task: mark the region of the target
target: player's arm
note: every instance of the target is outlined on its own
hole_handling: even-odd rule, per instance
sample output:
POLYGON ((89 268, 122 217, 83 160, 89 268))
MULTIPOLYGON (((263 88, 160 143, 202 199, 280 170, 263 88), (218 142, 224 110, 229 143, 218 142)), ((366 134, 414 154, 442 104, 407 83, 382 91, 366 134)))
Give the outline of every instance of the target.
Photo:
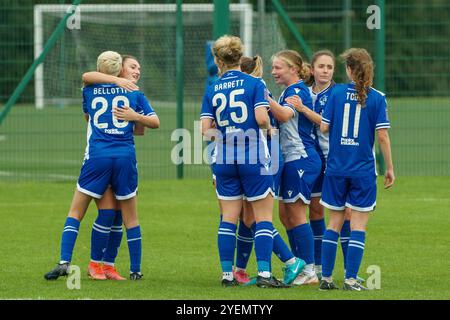
POLYGON ((332 112, 333 107, 335 103, 334 93, 332 93, 328 98, 324 108, 323 107, 323 112, 321 118, 320 127, 320 131, 323 133, 328 133, 330 128, 330 124, 332 120, 333 113, 332 112))
POLYGON ((133 133, 136 136, 143 136, 145 133, 145 126, 143 124, 139 123, 135 123, 135 125, 133 133))
POLYGON ((125 121, 133 121, 137 123, 140 123, 146 127, 150 128, 155 129, 159 128, 160 124, 159 118, 155 113, 148 115, 141 114, 137 112, 128 106, 123 106, 121 107, 113 107, 113 114, 118 120, 125 121))
POLYGON ((320 124, 320 131, 323 133, 328 133, 329 131, 329 124, 326 123, 322 121, 320 124))
POLYGON ((277 121, 282 122, 286 122, 295 116, 295 111, 292 109, 288 107, 284 107, 280 105, 280 104, 270 97, 268 97, 267 100, 269 103, 270 109, 273 115, 277 121))
POLYGON ((201 118, 201 123, 200 127, 201 133, 204 138, 204 141, 215 141, 220 134, 220 132, 216 127, 213 117, 203 116, 201 118))
POLYGON ((384 185, 386 189, 391 187, 394 183, 395 178, 391 151, 390 140, 388 132, 388 129, 384 128, 382 129, 378 129, 377 132, 378 141, 384 160, 386 167, 385 178, 384 185))
POLYGON ((264 129, 269 129, 270 127, 270 120, 266 106, 260 106, 262 107, 257 107, 255 110, 255 118, 259 128, 264 129))
POLYGON ((96 83, 113 83, 120 87, 124 88, 125 90, 132 91, 139 90, 139 88, 136 84, 131 81, 127 79, 114 76, 95 71, 87 72, 82 75, 82 80, 84 85, 88 85, 96 83))
POLYGON ((391 187, 394 183, 395 177, 394 173, 392 157, 391 152, 390 139, 388 133, 388 129, 390 128, 390 124, 387 113, 387 101, 385 96, 383 95, 380 100, 380 102, 378 105, 378 110, 376 124, 375 128, 377 133, 378 142, 383 156, 386 167, 385 178, 384 185, 386 189, 391 187))
POLYGON ((309 108, 303 104, 302 100, 298 95, 294 95, 287 98, 286 97, 286 102, 294 107, 298 112, 302 113, 312 122, 317 125, 321 125, 322 116, 309 108))

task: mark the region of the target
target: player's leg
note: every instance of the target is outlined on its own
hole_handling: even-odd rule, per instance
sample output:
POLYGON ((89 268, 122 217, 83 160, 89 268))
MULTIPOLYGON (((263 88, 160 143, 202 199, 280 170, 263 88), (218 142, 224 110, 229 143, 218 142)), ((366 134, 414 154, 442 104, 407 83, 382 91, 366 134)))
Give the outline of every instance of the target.
POLYGON ((249 283, 250 279, 248 274, 246 271, 247 264, 252 251, 253 246, 254 234, 256 226, 255 220, 252 208, 248 202, 244 200, 242 210, 240 215, 238 231, 237 235, 236 252, 236 267, 234 273, 234 278, 240 283, 249 283))
POLYGON ((314 270, 314 239, 311 227, 306 218, 306 211, 311 199, 311 192, 313 185, 320 173, 321 165, 320 158, 317 153, 311 152, 308 158, 304 158, 286 163, 285 164, 285 171, 283 177, 283 200, 285 203, 291 227, 291 230, 297 253, 299 258, 305 261, 306 265, 303 271, 293 282, 295 285, 312 284, 318 283, 318 279, 314 270))
POLYGON ((352 210, 351 231, 348 250, 347 255, 347 266, 345 274, 344 290, 354 290, 358 291, 365 290, 368 288, 363 287, 357 280, 357 276, 361 263, 364 251, 365 244, 366 226, 369 219, 369 212, 364 212, 352 210))
POLYGON ((316 197, 312 197, 311 202, 309 206, 309 215, 310 223, 314 238, 314 251, 315 271, 320 281, 322 266, 321 257, 322 241, 323 237, 326 227, 324 216, 324 207, 320 203, 320 196, 316 197))
POLYGON ((122 210, 123 223, 124 223, 126 230, 127 242, 129 251, 130 263, 130 280, 140 280, 143 276, 141 272, 142 246, 142 239, 141 230, 138 218, 137 211, 136 197, 134 195, 132 198, 124 199, 120 200, 120 206, 122 210))
MULTIPOLYGON (((352 210, 349 208, 345 208, 345 218, 340 234, 340 241, 343 255, 344 271, 344 276, 345 276, 347 264, 347 260, 348 246, 350 238, 351 232, 351 222, 352 210)), ((365 279, 359 276, 356 278, 359 283, 364 283, 365 279)))
POLYGON ((274 229, 272 221, 273 209, 273 178, 268 169, 261 164, 251 165, 249 164, 239 167, 241 179, 245 194, 252 207, 254 213, 256 224, 254 243, 258 269, 257 286, 264 288, 271 287, 282 288, 289 287, 272 276, 271 267, 271 258, 273 249, 274 241, 273 237, 274 229))
POLYGON ((91 248, 91 261, 90 266, 94 268, 97 264, 97 259, 101 259, 103 263, 102 270, 107 279, 116 280, 126 280, 117 271, 115 267, 115 260, 117 256, 123 234, 122 225, 122 214, 118 203, 110 186, 106 191, 101 199, 97 199, 95 200, 98 210, 98 215, 92 229, 91 248), (105 248, 105 244, 101 238, 108 236, 105 248), (105 233, 109 231, 104 229, 109 229, 110 233, 105 233), (102 241, 98 241, 99 237, 102 241))
POLYGON ((334 268, 340 229, 341 230, 344 219, 345 204, 348 191, 348 179, 340 177, 330 176, 325 174, 322 191, 322 196, 320 203, 325 207, 329 209, 329 222, 328 227, 324 234, 322 242, 322 277, 319 288, 321 290, 330 290, 337 289, 336 285, 333 283, 332 276, 334 268))
POLYGON ((111 181, 111 185, 116 198, 119 202, 122 213, 123 222, 125 226, 130 259, 130 280, 140 280, 143 276, 141 272, 142 246, 141 228, 139 223, 137 211, 137 202, 138 176, 136 159, 132 157, 129 158, 126 157, 122 158, 114 159, 114 166, 111 181))
POLYGON ((236 235, 237 225, 242 208, 242 203, 243 191, 240 182, 236 165, 230 164, 213 164, 212 168, 216 179, 216 193, 222 213, 222 218, 219 225, 218 236, 217 241, 220 261, 222 272, 222 286, 229 287, 239 285, 234 277, 233 272, 234 255, 236 248, 236 235))
POLYGON ((227 200, 219 198, 223 211, 218 233, 218 243, 219 255, 222 271, 222 285, 226 287, 239 285, 234 276, 233 271, 234 254, 236 247, 236 234, 237 224, 242 207, 242 200, 238 198, 227 200))
POLYGON ((286 203, 287 214, 289 215, 290 223, 294 226, 291 230, 294 241, 297 248, 298 257, 304 262, 305 266, 301 273, 297 276, 293 282, 294 285, 314 284, 318 283, 317 277, 314 270, 314 239, 310 225, 307 220, 306 215, 307 205, 302 200, 298 200, 293 203, 286 203))
POLYGON ((83 163, 77 185, 77 189, 74 194, 68 216, 65 223, 61 241, 61 252, 60 263, 51 271, 44 276, 46 280, 54 280, 63 275, 67 275, 68 267, 72 259, 72 255, 79 229, 80 223, 86 212, 92 198, 100 198, 106 189, 110 171, 109 172, 110 161, 101 161, 89 159, 83 163))
POLYGON ((347 260, 347 253, 351 230, 350 224, 351 216, 351 209, 349 208, 345 208, 345 217, 344 222, 342 228, 340 232, 340 242, 342 250, 344 267, 344 270, 346 270, 347 260))
POLYGON ((362 291, 363 290, 368 290, 357 281, 357 276, 361 263, 365 247, 366 227, 369 217, 369 213, 374 210, 376 203, 376 175, 371 176, 351 178, 350 190, 346 205, 352 209, 351 226, 351 230, 347 255, 347 265, 344 286, 344 290, 362 291))
POLYGON ((61 239, 60 256, 60 261, 56 267, 44 276, 46 280, 55 280, 60 276, 66 276, 68 273, 73 251, 78 234, 81 220, 82 220, 86 212, 92 198, 90 196, 75 190, 68 216, 66 219, 61 239))
MULTIPOLYGON (((321 255, 322 241, 324 233, 326 229, 325 218, 325 212, 324 208, 320 203, 320 199, 322 192, 324 173, 325 168, 326 167, 322 166, 321 172, 314 184, 311 195, 311 201, 309 205, 309 217, 310 223, 314 238, 314 249, 315 271, 320 281, 321 275, 322 264, 321 261, 321 255)), ((322 163, 326 162, 322 158, 322 163)))
POLYGON ((332 290, 337 288, 333 282, 332 278, 332 274, 334 269, 337 249, 337 243, 339 236, 339 232, 342 226, 344 219, 344 210, 335 210, 329 209, 329 222, 328 227, 324 234, 322 242, 322 277, 319 288, 321 290, 332 290))
POLYGON ((101 199, 96 199, 96 203, 98 210, 98 214, 93 224, 91 232, 91 252, 90 261, 88 267, 88 275, 91 279, 98 280, 106 280, 107 278, 104 272, 102 263, 103 255, 108 243, 111 227, 115 216, 114 205, 114 198, 111 190, 109 187, 101 199))

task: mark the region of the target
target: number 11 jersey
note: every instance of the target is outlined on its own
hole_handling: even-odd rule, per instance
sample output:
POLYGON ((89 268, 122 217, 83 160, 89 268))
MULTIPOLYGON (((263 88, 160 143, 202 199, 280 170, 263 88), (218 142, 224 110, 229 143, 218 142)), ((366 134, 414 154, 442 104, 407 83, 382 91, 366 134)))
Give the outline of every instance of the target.
POLYGON ((322 122, 330 125, 329 134, 329 153, 326 166, 326 174, 345 177, 358 177, 376 174, 375 167, 375 158, 374 145, 375 131, 379 129, 390 128, 390 123, 388 119, 386 97, 383 93, 372 88, 368 89, 365 105, 361 106, 358 102, 357 93, 354 82, 347 84, 340 84, 335 86, 327 101, 322 117, 322 122))

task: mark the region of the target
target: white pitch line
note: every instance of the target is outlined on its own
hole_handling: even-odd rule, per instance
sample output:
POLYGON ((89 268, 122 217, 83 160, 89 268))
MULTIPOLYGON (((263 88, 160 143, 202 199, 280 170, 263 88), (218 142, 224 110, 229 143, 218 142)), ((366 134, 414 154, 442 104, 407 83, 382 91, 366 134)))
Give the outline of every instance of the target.
POLYGON ((77 179, 77 176, 60 174, 36 174, 24 172, 23 172, 22 172, 0 171, 0 176, 7 177, 15 177, 28 178, 32 177, 39 178, 48 178, 53 179, 68 180, 73 181, 77 179))

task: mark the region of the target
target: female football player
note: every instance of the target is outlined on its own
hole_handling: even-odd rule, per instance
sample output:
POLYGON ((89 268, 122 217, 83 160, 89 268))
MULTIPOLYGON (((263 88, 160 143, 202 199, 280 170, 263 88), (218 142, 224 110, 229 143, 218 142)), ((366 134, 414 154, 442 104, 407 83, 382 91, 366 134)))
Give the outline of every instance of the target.
POLYGON ((306 262, 305 270, 294 280, 293 285, 318 284, 318 279, 314 271, 314 240, 311 227, 306 218, 306 210, 311 198, 311 190, 321 170, 321 161, 315 147, 315 142, 312 135, 314 128, 313 124, 303 113, 299 113, 295 108, 286 101, 287 97, 298 95, 305 106, 312 110, 312 103, 309 91, 302 79, 309 76, 309 69, 304 66, 303 60, 297 52, 292 50, 283 50, 274 55, 272 60, 272 74, 276 83, 286 87, 279 99, 279 103, 269 98, 271 111, 276 119, 280 122, 280 141, 284 163, 284 167, 281 182, 281 196, 285 205, 285 210, 280 212, 280 218, 287 231, 293 253, 306 262))
MULTIPOLYGON (((77 186, 63 232, 61 243, 61 258, 59 264, 44 276, 48 280, 54 280, 63 275, 67 275, 80 223, 92 198, 100 198, 111 184, 116 199, 120 201, 120 206, 124 223, 126 228, 130 254, 130 279, 137 280, 141 278, 140 266, 142 250, 141 243, 141 233, 136 211, 137 169, 133 135, 134 122, 139 122, 148 127, 156 129, 159 125, 159 120, 144 95, 137 91, 129 92, 113 84, 105 85, 96 85, 86 86, 83 90, 83 110, 88 121, 88 143, 77 186)), ((97 62, 97 70, 110 75, 118 75, 121 69, 122 58, 117 52, 107 51, 99 56, 97 62)), ((105 233, 111 228, 116 214, 102 216, 98 229, 105 233)), ((105 247, 109 237, 97 237, 95 242, 101 247, 105 247)))
POLYGON ((323 113, 320 129, 323 133, 329 132, 329 150, 320 203, 329 209, 330 217, 328 227, 323 237, 322 250, 322 278, 319 289, 326 290, 338 289, 332 280, 336 253, 337 241, 344 219, 344 211, 346 207, 352 209, 351 220, 351 230, 348 248, 344 290, 360 291, 368 290, 356 280, 364 251, 366 227, 370 213, 375 209, 376 201, 376 177, 375 162, 373 150, 376 131, 378 140, 386 165, 384 188, 389 188, 393 185, 395 180, 388 129, 390 125, 387 115, 387 107, 385 95, 371 87, 374 73, 374 66, 370 54, 364 49, 352 48, 345 51, 341 56, 345 62, 347 75, 352 83, 335 86, 323 113))
MULTIPOLYGON (((98 279, 125 280, 125 278, 120 275, 115 267, 115 260, 117 256, 123 234, 122 225, 122 214, 120 210, 119 203, 115 199, 112 189, 108 188, 101 199, 94 199, 98 210, 98 216, 92 228, 91 245, 91 260, 88 267, 88 274, 93 279, 98 279), (102 235, 101 224, 99 225, 102 216, 109 216, 113 214, 114 210, 114 221, 109 233, 108 243, 105 249, 97 245, 96 238, 102 235)), ((136 57, 129 55, 122 55, 122 68, 120 73, 117 77, 115 76, 102 73, 96 71, 84 73, 82 77, 83 83, 86 85, 97 83, 114 83, 119 86, 130 91, 138 90, 137 82, 140 80, 140 65, 136 57)), ((134 130, 134 135, 144 135, 145 126, 136 122, 134 130)))
MULTIPOLYGON (((313 111, 304 106, 298 96, 288 97, 287 101, 296 108, 297 111, 302 113, 315 124, 314 129, 314 133, 316 141, 316 148, 322 160, 322 167, 321 172, 312 189, 311 202, 309 206, 309 214, 310 222, 314 237, 314 248, 315 270, 320 281, 321 275, 321 257, 322 239, 326 228, 324 216, 324 207, 319 203, 320 199, 325 168, 326 160, 329 148, 328 133, 322 133, 319 128, 321 121, 321 114, 334 85, 333 76, 335 68, 335 56, 330 50, 321 50, 314 53, 311 60, 311 77, 308 85, 313 104, 313 111)), ((340 239, 343 256, 344 266, 344 274, 345 272, 348 243, 350 235, 350 227, 351 209, 345 208, 345 220, 340 233, 340 239)), ((358 281, 364 282, 364 279, 357 277, 358 281)))
POLYGON ((272 208, 273 204, 272 178, 269 166, 270 157, 267 153, 267 144, 266 139, 259 129, 268 129, 270 125, 267 109, 268 104, 265 98, 265 85, 258 79, 240 71, 240 60, 243 54, 243 46, 241 41, 238 37, 226 35, 215 41, 213 48, 213 54, 221 75, 219 79, 207 89, 203 99, 201 117, 201 126, 202 134, 209 139, 214 138, 216 142, 216 161, 213 165, 213 171, 216 177, 216 192, 221 205, 222 213, 222 220, 219 227, 218 238, 219 253, 222 270, 222 286, 235 286, 239 284, 233 277, 233 265, 236 240, 236 228, 242 206, 243 195, 251 203, 256 222, 256 229, 254 242, 258 268, 257 287, 288 287, 271 275, 271 257, 273 246, 272 208), (214 120, 217 129, 212 129, 214 120))

